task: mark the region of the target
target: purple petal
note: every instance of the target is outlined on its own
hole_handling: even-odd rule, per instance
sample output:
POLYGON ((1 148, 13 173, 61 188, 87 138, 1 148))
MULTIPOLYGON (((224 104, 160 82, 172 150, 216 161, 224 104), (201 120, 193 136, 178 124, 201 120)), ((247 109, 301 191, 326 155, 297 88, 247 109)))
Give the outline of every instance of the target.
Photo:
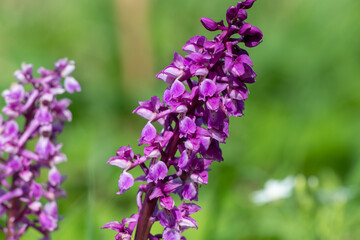
POLYGON ((161 155, 161 153, 159 149, 157 148, 159 147, 153 146, 148 146, 144 147, 144 156, 146 156, 148 158, 159 158, 161 155))
POLYGON ((243 76, 241 76, 241 81, 245 83, 254 83, 255 81, 255 79, 254 79, 257 75, 252 69, 251 67, 245 64, 244 66, 245 68, 245 72, 243 76))
POLYGON ((57 213, 57 207, 56 202, 49 202, 51 203, 47 203, 44 207, 44 210, 40 213, 39 217, 39 221, 41 226, 43 230, 49 231, 53 231, 57 229, 58 216, 57 213))
POLYGON ((15 109, 9 106, 6 106, 2 108, 2 112, 6 115, 10 117, 16 118, 20 115, 19 110, 20 109, 15 109))
POLYGON ((189 158, 186 150, 185 149, 182 153, 180 158, 179 159, 179 163, 178 161, 179 168, 183 170, 186 169, 190 161, 189 162, 189 158))
POLYGON ((32 182, 30 189, 30 196, 36 200, 39 200, 41 197, 43 193, 42 185, 34 182, 32 182))
POLYGON ((15 78, 17 78, 18 79, 20 83, 26 83, 32 78, 33 72, 33 65, 31 64, 22 63, 22 70, 17 70, 14 74, 15 78))
POLYGON ((167 197, 160 198, 159 202, 161 207, 167 209, 167 210, 171 210, 174 206, 175 203, 172 197, 171 196, 167 196, 167 197))
POLYGON ((163 106, 164 105, 160 103, 160 99, 156 96, 154 96, 150 99, 152 100, 147 101, 139 102, 139 105, 141 105, 132 112, 135 113, 145 118, 146 119, 151 120, 155 117, 161 106, 163 106))
POLYGON ((217 161, 222 161, 224 160, 222 156, 222 152, 219 146, 219 142, 214 140, 213 139, 207 151, 206 152, 204 157, 207 157, 205 158, 217 161))
POLYGON ((191 73, 196 76, 204 76, 204 77, 208 75, 209 71, 207 68, 197 65, 192 65, 191 68, 191 73))
POLYGON ((173 82, 175 78, 172 76, 168 76, 170 75, 166 74, 163 71, 159 72, 156 76, 156 78, 162 80, 167 83, 171 84, 173 82))
POLYGON ((164 92, 163 97, 163 102, 167 104, 169 104, 171 99, 171 93, 170 89, 167 88, 164 92))
POLYGON ((156 135, 157 134, 156 129, 152 124, 148 122, 143 129, 141 135, 141 139, 142 139, 146 142, 144 143, 149 143, 153 141, 155 139, 156 135))
POLYGON ((224 49, 225 51, 225 47, 224 44, 221 42, 216 42, 214 46, 213 54, 216 54, 222 52, 224 49))
POLYGON ((57 229, 57 219, 54 218, 50 216, 44 212, 41 212, 39 216, 39 221, 41 226, 43 230, 52 232, 53 231, 57 229))
POLYGON ((39 221, 42 228, 44 230, 52 232, 52 231, 56 230, 57 226, 57 220, 48 216, 48 215, 43 212, 41 212, 39 216, 39 221))
POLYGON ((59 186, 61 184, 62 178, 60 173, 56 167, 52 167, 48 174, 48 179, 49 183, 53 186, 59 186))
POLYGON ((203 49, 203 46, 206 40, 207 39, 203 36, 201 36, 197 35, 193 37, 183 46, 182 50, 188 53, 199 52, 202 47, 203 49))
POLYGON ((192 134, 195 133, 196 129, 196 125, 193 119, 192 119, 187 116, 181 120, 180 125, 180 131, 182 135, 192 134))
POLYGON ((67 109, 71 102, 69 99, 62 99, 58 101, 54 101, 51 105, 51 108, 53 113, 55 112, 57 117, 61 120, 64 120, 69 122, 72 120, 72 116, 71 112, 67 109))
POLYGON ((64 77, 68 77, 75 69, 75 65, 74 61, 69 61, 62 71, 61 72, 61 76, 64 77))
POLYGON ((183 217, 179 223, 180 226, 184 228, 197 228, 197 223, 193 218, 189 217, 183 217))
POLYGON ((81 87, 79 83, 74 79, 76 78, 70 77, 66 77, 65 79, 64 86, 67 92, 72 93, 76 92, 80 92, 81 91, 81 87))
POLYGON ((190 43, 186 43, 188 44, 185 44, 182 48, 183 51, 189 53, 198 52, 200 48, 194 44, 190 43))
POLYGON ((7 165, 10 169, 11 167, 12 172, 14 172, 18 171, 23 167, 22 163, 21 158, 17 157, 19 156, 14 156, 14 157, 10 159, 7 165))
POLYGON ((193 182, 196 182, 202 184, 208 184, 208 173, 207 171, 203 171, 199 173, 192 173, 190 177, 193 182))
POLYGON ((159 161, 150 167, 148 176, 151 180, 156 182, 156 181, 160 179, 161 180, 165 178, 167 174, 168 170, 167 166, 166 165, 163 161, 159 161))
POLYGON ((154 191, 150 194, 149 199, 151 200, 155 198, 162 197, 164 197, 164 194, 161 188, 160 187, 156 187, 152 190, 154 191))
POLYGON ((40 124, 44 124, 51 123, 53 120, 53 118, 50 112, 48 107, 42 106, 36 111, 35 118, 40 124))
POLYGON ((220 97, 211 97, 213 98, 208 98, 206 102, 206 106, 212 111, 217 111, 220 105, 220 97))
POLYGON ((174 229, 166 228, 163 233, 163 239, 166 240, 181 240, 181 234, 179 230, 174 229))
POLYGON ((67 58, 63 58, 61 59, 60 59, 56 62, 54 64, 55 68, 59 71, 60 71, 65 68, 68 63, 68 59, 67 58))
POLYGON ((200 146, 200 139, 196 138, 191 138, 187 140, 186 140, 185 144, 185 148, 190 150, 193 151, 197 152, 199 150, 200 146))
POLYGON ((6 104, 20 104, 20 102, 24 99, 25 95, 25 91, 24 87, 20 84, 12 84, 12 85, 9 90, 5 90, 2 92, 2 96, 3 96, 6 102, 6 104))
POLYGON ((62 162, 66 162, 67 160, 67 159, 66 155, 61 153, 57 153, 53 158, 53 160, 54 164, 58 164, 62 162))
POLYGON ((3 131, 3 136, 8 139, 10 140, 17 136, 19 128, 17 122, 13 120, 10 120, 5 123, 3 131))
POLYGON ((58 218, 58 212, 57 203, 55 201, 51 201, 51 202, 46 203, 44 207, 44 212, 45 212, 50 216, 54 218, 58 218))
POLYGON ((33 176, 32 172, 29 170, 23 170, 25 171, 21 171, 19 174, 19 175, 25 182, 29 182, 33 176))
POLYGON ((236 117, 241 116, 243 115, 244 107, 244 102, 240 100, 232 100, 230 99, 226 101, 225 106, 227 110, 229 115, 236 116, 236 117))
POLYGON ((247 23, 246 23, 242 25, 239 31, 239 34, 242 35, 246 34, 251 28, 251 24, 247 23))
POLYGON ((201 207, 193 203, 187 203, 183 202, 179 207, 179 209, 182 213, 184 216, 188 216, 201 210, 201 207))
POLYGON ((112 222, 107 223, 102 227, 100 228, 105 229, 110 229, 118 232, 122 232, 123 231, 125 226, 123 226, 125 225, 121 223, 116 221, 112 221, 112 222))
POLYGON ((129 160, 121 158, 117 156, 116 157, 112 157, 106 162, 109 164, 120 168, 125 169, 129 168, 131 166, 131 162, 129 160))
POLYGON ((176 52, 174 52, 174 56, 173 63, 178 69, 182 69, 184 66, 184 59, 181 55, 176 52))
POLYGON ((201 53, 192 53, 188 55, 187 54, 187 58, 188 58, 195 62, 200 64, 201 63, 204 61, 209 60, 211 57, 209 55, 205 55, 201 53))
POLYGON ((183 74, 183 71, 177 68, 172 66, 167 66, 163 71, 159 72, 156 76, 156 78, 160 79, 169 84, 170 84, 177 78, 183 74))
POLYGON ((234 77, 238 77, 242 76, 245 72, 244 64, 242 63, 235 63, 229 70, 229 71, 234 77))
POLYGON ((42 159, 47 159, 55 153, 55 149, 54 145, 50 142, 49 138, 44 137, 40 137, 38 141, 35 149, 36 151, 42 159))
POLYGON ((29 204, 29 209, 33 211, 33 212, 37 212, 41 210, 42 204, 38 201, 34 201, 36 202, 31 202, 33 203, 29 204))
POLYGON ((236 61, 241 63, 245 63, 251 66, 253 66, 252 60, 250 58, 247 54, 244 54, 240 55, 240 56, 236 58, 236 61))
MULTIPOLYGON (((246 100, 248 97, 249 92, 247 88, 245 87, 238 87, 240 88, 229 89, 228 93, 230 98, 232 99, 241 100, 246 100)), ((225 104, 226 106, 226 103, 225 104)))
POLYGON ((159 211, 157 216, 161 225, 164 227, 174 227, 176 223, 176 219, 172 211, 170 211, 166 209, 163 209, 159 211))
POLYGON ((233 64, 234 62, 232 57, 227 57, 226 55, 225 60, 224 71, 227 72, 233 64))
POLYGON ((184 84, 182 84, 179 80, 175 80, 171 87, 170 91, 171 93, 172 98, 177 98, 182 95, 185 91, 185 87, 184 84))
POLYGON ((210 145, 210 141, 211 143, 210 137, 201 137, 200 140, 200 149, 201 153, 202 153, 208 150, 208 149, 210 145))
POLYGON ((205 80, 201 82, 200 87, 200 94, 205 97, 207 96, 211 96, 210 97, 214 95, 216 91, 216 87, 215 82, 209 79, 205 79, 205 80))
POLYGON ((157 114, 152 111, 148 109, 140 107, 137 108, 132 112, 135 113, 144 118, 148 120, 153 120, 156 115, 157 114))
POLYGON ((21 83, 26 83, 27 80, 25 76, 22 71, 18 70, 16 72, 15 70, 14 77, 21 83))
POLYGON ((149 104, 152 108, 152 109, 157 110, 159 110, 160 107, 164 105, 160 102, 160 98, 157 96, 152 96, 149 104))
POLYGON ((180 113, 185 113, 189 110, 188 109, 185 105, 180 104, 182 105, 177 106, 175 110, 175 112, 180 113))
POLYGON ((182 192, 182 197, 187 200, 196 200, 198 192, 197 193, 197 189, 194 183, 192 182, 186 182, 184 186, 182 192))
POLYGON ((124 170, 120 176, 118 183, 119 188, 119 192, 116 193, 119 195, 121 195, 122 194, 133 186, 134 182, 134 180, 133 176, 129 173, 125 171, 124 170))
POLYGON ((119 148, 116 153, 118 157, 124 159, 128 160, 132 160, 134 157, 134 153, 131 147, 129 146, 123 146, 119 148))
POLYGON ((173 192, 179 187, 183 184, 180 183, 172 182, 168 183, 165 183, 162 187, 163 192, 168 195, 169 194, 172 192, 173 192))

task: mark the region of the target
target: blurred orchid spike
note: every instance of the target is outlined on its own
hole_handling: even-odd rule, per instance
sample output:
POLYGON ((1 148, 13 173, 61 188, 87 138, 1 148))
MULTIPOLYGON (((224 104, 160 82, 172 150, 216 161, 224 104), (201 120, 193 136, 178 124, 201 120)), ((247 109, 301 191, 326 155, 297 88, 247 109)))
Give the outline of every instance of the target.
POLYGON ((201 22, 208 31, 222 31, 212 40, 208 40, 203 36, 194 36, 181 48, 188 54, 184 57, 175 52, 173 62, 158 73, 156 77, 168 84, 160 102, 160 97, 154 96, 148 101, 139 102, 139 107, 133 112, 148 120, 142 131, 139 141, 139 145, 145 144, 143 156, 139 154, 134 156, 131 146, 121 147, 115 157, 110 158, 109 164, 124 169, 119 180, 119 194, 123 194, 132 187, 135 181, 145 182, 138 188, 137 201, 139 212, 131 217, 131 221, 126 218, 121 222, 111 222, 102 227, 117 231, 116 240, 130 240, 136 227, 135 240, 185 240, 181 233, 190 228, 197 228, 197 223, 190 215, 200 210, 200 207, 191 201, 198 201, 198 192, 201 185, 208 184, 208 174, 211 163, 215 161, 223 161, 222 153, 219 142, 224 143, 229 136, 229 116, 243 116, 244 104, 249 92, 247 85, 255 82, 256 73, 252 69, 253 64, 247 52, 238 46, 241 42, 247 47, 254 47, 261 43, 263 35, 259 29, 245 22, 247 15, 246 9, 250 8, 256 0, 245 0, 227 10, 226 19, 228 26, 224 26, 224 21, 217 22, 209 18, 201 18, 201 22), (164 228, 163 232, 155 235, 150 234, 151 227, 157 220, 164 228), (135 178, 128 172, 139 166, 145 174, 135 178), (183 202, 180 206, 176 206, 173 198, 176 194, 183 202), (155 122, 162 126, 162 130, 158 132, 155 122))
POLYGON ((55 63, 55 70, 49 70, 41 67, 38 71, 41 76, 37 79, 33 75, 33 65, 22 63, 22 69, 16 71, 14 75, 18 82, 11 85, 10 89, 1 92, 6 104, 2 109, 5 119, 0 113, 0 215, 6 215, 6 225, 1 227, 5 234, 7 240, 17 240, 26 233, 27 229, 32 228, 41 233, 44 239, 50 239, 50 233, 58 229, 59 214, 56 199, 67 195, 60 187, 65 178, 61 174, 56 166, 60 162, 66 161, 66 157, 61 151, 62 144, 57 143, 56 139, 59 132, 59 126, 64 126, 64 122, 71 121, 71 112, 67 109, 70 104, 70 99, 58 99, 58 96, 66 91, 70 93, 81 90, 79 83, 70 75, 75 69, 75 63, 64 58, 55 63), (43 169, 48 169, 47 182, 38 183, 36 178, 45 173, 43 169), (37 141, 34 149, 27 148, 27 141, 37 141), (25 119, 24 123, 20 124, 19 118, 25 119))

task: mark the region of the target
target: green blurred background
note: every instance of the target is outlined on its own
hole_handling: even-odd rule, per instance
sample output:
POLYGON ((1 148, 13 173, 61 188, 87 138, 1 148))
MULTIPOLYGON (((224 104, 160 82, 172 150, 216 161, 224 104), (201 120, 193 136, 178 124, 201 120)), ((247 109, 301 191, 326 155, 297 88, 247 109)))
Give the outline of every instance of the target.
MULTIPOLYGON (((263 30, 265 42, 249 51, 258 74, 257 82, 250 86, 251 95, 246 102, 245 117, 231 120, 230 131, 231 135, 223 149, 225 162, 213 166, 209 178, 209 184, 201 188, 199 205, 204 209, 195 215, 199 229, 186 232, 190 240, 223 240, 348 239, 360 239, 360 200, 359 196, 360 170, 360 78, 360 0, 282 0, 262 1, 258 0, 249 12, 249 22, 263 30), (296 176, 296 185, 291 197, 259 206, 253 203, 251 197, 253 192, 262 188, 268 179, 282 179, 290 175, 296 176)), ((135 188, 122 196, 116 196, 118 177, 122 171, 105 163, 121 145, 131 144, 139 154, 142 148, 135 147, 145 120, 131 113, 139 100, 147 100, 153 95, 160 95, 167 86, 154 75, 172 61, 173 51, 181 51, 181 46, 194 34, 210 36, 200 24, 199 19, 204 16, 218 20, 223 19, 228 6, 236 4, 236 1, 152 0, 59 0, 55 1, 35 0, 0 0, 0 89, 5 89, 14 81, 13 72, 20 67, 21 62, 33 63, 36 69, 41 66, 50 68, 57 59, 64 57, 75 60, 77 68, 74 75, 82 85, 83 92, 72 95, 73 122, 67 125, 61 139, 69 161, 60 165, 60 171, 69 177, 64 184, 69 196, 59 201, 59 210, 64 219, 52 239, 85 239, 89 240, 112 239, 116 232, 99 229, 105 223, 127 217, 136 211, 135 188)), ((40 236, 32 230, 24 239, 36 239, 40 236)))

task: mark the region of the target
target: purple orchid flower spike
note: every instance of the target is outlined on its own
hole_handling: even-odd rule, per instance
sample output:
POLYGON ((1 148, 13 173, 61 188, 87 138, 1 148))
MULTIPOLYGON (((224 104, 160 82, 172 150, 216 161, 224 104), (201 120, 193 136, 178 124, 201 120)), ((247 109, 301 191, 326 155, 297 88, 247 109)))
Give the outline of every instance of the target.
MULTIPOLYGON (((224 161, 219 143, 224 143, 229 136, 229 116, 243 116, 244 102, 248 96, 247 84, 255 83, 256 73, 252 70, 253 64, 247 52, 238 46, 243 43, 246 47, 254 47, 261 43, 263 35, 259 29, 245 22, 247 18, 247 10, 253 6, 255 0, 245 0, 229 8, 226 13, 226 27, 222 21, 217 22, 209 18, 201 18, 202 25, 209 31, 222 31, 211 40, 207 40, 204 36, 194 36, 181 48, 188 54, 184 57, 175 52, 173 62, 158 74, 158 78, 169 84, 162 97, 163 104, 160 97, 154 96, 148 101, 139 102, 140 106, 133 112, 148 120, 140 135, 139 145, 144 145, 144 155, 134 154, 130 146, 121 147, 115 156, 109 159, 108 164, 124 169, 119 179, 119 190, 118 194, 122 194, 134 185, 134 181, 144 182, 139 188, 137 196, 137 204, 140 211, 131 220, 125 219, 121 222, 110 222, 103 227, 118 232, 114 239, 121 240, 131 239, 135 230, 135 240, 184 240, 183 232, 190 228, 197 228, 197 223, 190 215, 200 210, 199 206, 192 202, 198 200, 199 188, 209 182, 209 168, 213 161, 224 161), (155 235, 150 233, 151 226, 157 221, 164 227, 163 232, 155 235), (145 173, 135 179, 129 172, 137 166, 145 173), (177 207, 173 198, 177 195, 183 203, 177 207), (162 131, 157 131, 155 121, 162 126, 162 131)), ((16 104, 21 97, 21 92, 13 97, 16 104)))
POLYGON ((43 68, 39 69, 40 78, 33 78, 33 66, 29 64, 22 64, 22 69, 16 71, 14 75, 18 82, 13 84, 10 88, 1 92, 6 104, 2 111, 6 117, 0 114, 0 195, 1 213, 6 215, 5 225, 1 227, 5 234, 6 239, 18 240, 25 234, 27 229, 32 228, 41 233, 44 239, 50 239, 50 233, 58 228, 59 217, 56 199, 65 196, 65 191, 59 188, 65 178, 61 174, 56 166, 59 163, 66 161, 66 157, 61 151, 62 145, 56 142, 56 138, 65 122, 72 121, 71 112, 67 109, 70 104, 70 99, 58 99, 58 96, 66 91, 70 93, 81 90, 79 83, 70 75, 75 69, 74 62, 62 59, 55 63, 55 70, 50 70, 43 68), (47 182, 38 183, 37 180, 43 168, 47 169, 47 182), (34 149, 26 148, 27 141, 37 141, 34 149), (25 118, 25 124, 19 124, 23 121, 17 121, 21 117, 25 118))

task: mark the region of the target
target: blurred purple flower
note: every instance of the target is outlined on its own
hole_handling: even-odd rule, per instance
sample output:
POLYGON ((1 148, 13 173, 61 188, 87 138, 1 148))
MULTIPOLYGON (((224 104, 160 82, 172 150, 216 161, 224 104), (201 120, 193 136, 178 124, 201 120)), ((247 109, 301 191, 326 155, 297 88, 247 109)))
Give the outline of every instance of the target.
POLYGON ((69 75, 75 70, 74 62, 64 58, 55 63, 55 70, 50 70, 43 68, 39 69, 40 78, 33 78, 33 66, 29 64, 22 64, 22 69, 16 71, 14 75, 18 82, 11 85, 10 89, 4 90, 2 94, 6 104, 2 111, 8 117, 4 118, 0 113, 0 201, 3 213, 6 213, 6 226, 1 226, 5 233, 7 239, 18 239, 25 233, 28 228, 33 228, 41 233, 44 239, 50 239, 50 233, 58 228, 59 217, 57 209, 56 198, 65 196, 65 192, 59 188, 64 179, 55 165, 66 160, 66 156, 60 152, 62 144, 56 144, 56 136, 61 131, 65 121, 71 121, 71 112, 67 109, 70 104, 70 99, 57 99, 57 96, 65 92, 64 87, 70 93, 81 90, 80 86, 76 80, 69 75), (43 167, 49 169, 47 182, 37 183, 36 181, 43 167), (26 149, 27 141, 37 141, 35 149, 26 149), (20 117, 24 118, 26 122, 18 121, 20 117))

